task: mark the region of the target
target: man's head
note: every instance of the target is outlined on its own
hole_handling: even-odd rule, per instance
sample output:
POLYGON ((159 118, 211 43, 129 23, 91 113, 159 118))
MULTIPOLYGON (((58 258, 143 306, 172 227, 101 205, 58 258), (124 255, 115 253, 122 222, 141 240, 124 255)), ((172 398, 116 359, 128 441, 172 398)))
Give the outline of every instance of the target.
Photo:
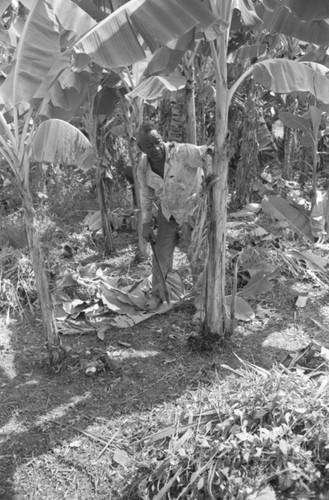
POLYGON ((163 140, 161 136, 152 122, 144 122, 139 129, 137 137, 138 145, 142 152, 146 154, 151 160, 158 162, 164 160, 165 156, 165 146, 163 140))

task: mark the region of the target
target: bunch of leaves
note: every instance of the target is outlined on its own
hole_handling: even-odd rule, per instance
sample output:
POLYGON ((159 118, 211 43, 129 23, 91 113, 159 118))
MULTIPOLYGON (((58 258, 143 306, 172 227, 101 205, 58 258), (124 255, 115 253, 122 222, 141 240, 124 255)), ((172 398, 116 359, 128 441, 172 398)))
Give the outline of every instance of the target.
POLYGON ((18 211, 14 213, 8 215, 4 210, 0 209, 0 248, 4 248, 5 246, 9 246, 15 248, 23 248, 27 246, 27 239, 25 226, 23 218, 22 213, 18 211))
POLYGON ((245 363, 234 375, 220 381, 194 397, 178 415, 175 424, 152 434, 148 433, 136 442, 139 447, 134 457, 137 469, 137 479, 130 485, 127 498, 157 499, 170 498, 253 500, 264 498, 274 500, 278 495, 296 492, 304 498, 310 498, 311 493, 323 491, 329 479, 328 461, 329 457, 329 407, 328 374, 316 377, 316 373, 307 376, 301 369, 293 372, 281 367, 275 367, 269 371, 245 363))
POLYGON ((37 298, 35 280, 32 265, 28 256, 23 249, 15 249, 6 245, 0 252, 0 310, 18 313, 22 316, 24 312, 24 307, 28 306, 32 312, 37 298))
POLYGON ((68 223, 78 220, 82 220, 90 207, 94 208, 97 204, 97 195, 95 182, 93 176, 93 172, 89 170, 85 172, 73 166, 47 165, 43 168, 37 164, 33 169, 31 175, 31 188, 33 193, 35 206, 41 206, 44 211, 48 211, 51 218, 56 217, 68 223))

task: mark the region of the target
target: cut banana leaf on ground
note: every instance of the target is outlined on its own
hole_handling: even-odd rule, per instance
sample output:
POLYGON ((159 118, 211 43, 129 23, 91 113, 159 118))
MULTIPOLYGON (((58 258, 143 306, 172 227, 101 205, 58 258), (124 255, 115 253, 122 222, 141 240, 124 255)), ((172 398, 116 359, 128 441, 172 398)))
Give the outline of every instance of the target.
POLYGON ((285 199, 278 196, 266 195, 262 201, 262 206, 263 212, 274 219, 287 221, 292 229, 312 242, 314 241, 308 214, 303 208, 293 204, 285 199))
POLYGON ((240 291, 238 293, 239 296, 248 297, 254 299, 259 295, 269 292, 273 288, 273 284, 269 280, 270 277, 273 277, 273 273, 267 273, 260 271, 251 278, 246 286, 240 291))
MULTIPOLYGON (((254 312, 248 303, 242 297, 236 296, 235 313, 235 317, 237 320, 244 321, 251 321, 255 318, 255 314, 254 312)), ((226 311, 228 316, 230 316, 230 312, 232 300, 232 296, 230 295, 226 297, 226 311)))
POLYGON ((91 264, 78 269, 74 274, 74 283, 93 292, 94 296, 86 301, 75 298, 71 298, 61 289, 59 285, 67 286, 67 280, 61 280, 57 286, 54 296, 56 308, 55 316, 60 325, 60 332, 67 334, 71 334, 75 332, 79 332, 84 329, 89 332, 92 324, 96 321, 94 328, 96 332, 104 323, 122 328, 131 327, 143 321, 156 314, 163 314, 175 306, 180 301, 185 299, 185 292, 183 283, 177 271, 168 274, 167 281, 171 296, 170 304, 163 304, 155 311, 147 312, 146 307, 152 291, 152 276, 139 280, 128 286, 120 286, 120 277, 108 275, 109 270, 95 267, 91 264), (81 320, 77 328, 75 320, 87 319, 88 326, 82 325, 81 320), (62 322, 71 322, 70 326, 65 326, 62 322))
POLYGON ((276 277, 279 272, 279 271, 276 265, 262 261, 260 262, 253 262, 243 268, 249 273, 249 275, 252 277, 260 273, 262 273, 267 276, 268 279, 276 277))
POLYGON ((110 321, 111 324, 119 328, 130 328, 146 320, 155 315, 159 314, 163 314, 167 312, 175 306, 177 305, 177 302, 172 302, 169 304, 163 303, 154 311, 147 313, 148 312, 143 312, 132 314, 119 314, 113 317, 110 321))

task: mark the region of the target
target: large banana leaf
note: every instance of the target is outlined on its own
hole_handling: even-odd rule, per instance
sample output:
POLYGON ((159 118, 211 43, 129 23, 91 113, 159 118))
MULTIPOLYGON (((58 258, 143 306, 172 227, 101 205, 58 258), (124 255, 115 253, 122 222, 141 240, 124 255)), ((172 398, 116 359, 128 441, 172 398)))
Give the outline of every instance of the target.
POLYGON ((146 100, 155 100, 161 98, 166 91, 172 92, 184 88, 186 84, 186 78, 172 74, 167 76, 152 76, 145 80, 136 87, 130 92, 126 95, 132 98, 139 97, 146 100))
POLYGON ((174 39, 183 35, 196 26, 207 27, 216 21, 216 17, 198 0, 132 0, 110 15, 91 30, 75 44, 76 59, 75 65, 83 69, 88 61, 79 58, 80 54, 88 55, 90 60, 105 68, 124 67, 143 59, 146 57, 143 45, 139 40, 139 34, 152 52, 157 50, 160 45, 164 45, 174 39))
POLYGON ((328 68, 317 63, 306 63, 283 59, 273 59, 258 63, 253 66, 253 76, 255 80, 266 88, 275 92, 285 94, 295 92, 310 92, 313 96, 324 104, 329 105, 329 79, 325 76, 328 72, 328 68))
POLYGON ((289 223, 292 229, 306 238, 313 243, 314 240, 309 220, 309 216, 305 212, 302 207, 296 206, 284 199, 278 196, 265 196, 262 201, 262 208, 265 213, 278 220, 283 220, 289 223))
POLYGON ((8 99, 14 104, 25 101, 30 101, 50 69, 61 56, 65 49, 71 45, 97 23, 86 13, 70 0, 36 0, 27 18, 15 56, 15 63, 12 76, 8 79, 8 83, 0 88, 0 98, 3 103, 8 103, 8 99))
MULTIPOLYGON (((59 118, 69 120, 74 116, 81 106, 82 103, 86 98, 88 91, 96 90, 98 77, 87 71, 83 71, 78 73, 72 71, 68 66, 52 83, 45 87, 45 91, 42 100, 42 95, 39 90, 37 94, 41 97, 41 102, 38 106, 38 115, 44 118, 59 118)), ((35 98, 34 102, 39 102, 35 98)), ((46 77, 46 82, 49 82, 46 77)))
MULTIPOLYGON (((314 21, 315 18, 311 16, 304 18, 305 22, 291 12, 287 6, 282 6, 272 11, 265 9, 262 3, 256 6, 256 10, 263 23, 261 29, 279 33, 296 38, 303 41, 320 45, 327 45, 329 42, 329 25, 324 21, 314 21)), ((305 0, 309 3, 310 7, 314 2, 310 0, 305 0)), ((298 8, 298 15, 300 12, 298 8)), ((327 0, 323 0, 328 3, 327 0)))
POLYGON ((312 134, 312 130, 310 121, 305 118, 306 117, 296 115, 290 112, 282 112, 279 114, 279 118, 285 126, 305 132, 307 134, 312 134))
POLYGON ((293 13, 303 20, 318 20, 329 19, 329 4, 328 0, 285 0, 285 4, 291 9, 293 13))
POLYGON ((168 75, 173 72, 181 61, 184 54, 187 50, 192 50, 195 43, 195 32, 194 28, 178 39, 176 39, 165 46, 160 47, 153 55, 147 66, 145 72, 145 76, 160 75, 168 75))
POLYGON ((256 44, 254 45, 245 45, 232 52, 228 57, 227 62, 231 64, 238 63, 244 63, 247 59, 251 59, 256 58, 258 59, 265 55, 267 49, 266 45, 256 44))
POLYGON ((1 0, 0 3, 0 16, 2 16, 10 4, 11 2, 11 0, 1 0))
POLYGON ((32 161, 68 165, 75 165, 84 168, 90 167, 95 162, 95 154, 89 141, 78 129, 64 121, 57 119, 50 119, 41 123, 34 136, 32 144, 32 161))

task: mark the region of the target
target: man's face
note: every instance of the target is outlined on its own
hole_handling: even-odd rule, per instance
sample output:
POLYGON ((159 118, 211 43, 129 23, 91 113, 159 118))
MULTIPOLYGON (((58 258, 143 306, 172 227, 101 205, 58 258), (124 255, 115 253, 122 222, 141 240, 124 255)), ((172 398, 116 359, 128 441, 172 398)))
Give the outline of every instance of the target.
POLYGON ((156 130, 153 130, 143 135, 139 139, 139 146, 143 153, 145 153, 151 160, 158 161, 164 160, 165 156, 165 146, 161 136, 156 130))

